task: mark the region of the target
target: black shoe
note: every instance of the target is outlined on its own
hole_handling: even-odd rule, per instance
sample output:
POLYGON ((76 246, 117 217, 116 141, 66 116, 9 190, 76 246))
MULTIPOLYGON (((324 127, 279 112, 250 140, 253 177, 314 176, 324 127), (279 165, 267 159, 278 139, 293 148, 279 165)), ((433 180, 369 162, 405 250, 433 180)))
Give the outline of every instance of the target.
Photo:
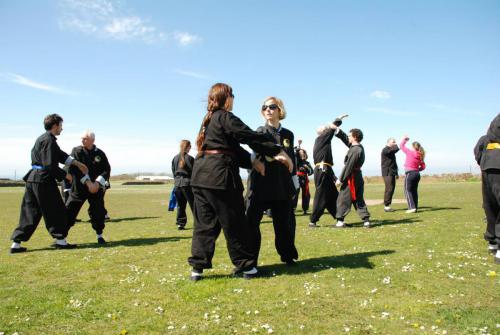
POLYGON ((20 247, 18 248, 11 248, 10 250, 10 254, 20 253, 28 251, 26 247, 20 247))
POLYGON ((178 225, 177 228, 178 226, 178 230, 185 230, 185 226, 183 225, 178 225))
POLYGON ((56 249, 73 249, 77 248, 77 245, 75 244, 70 244, 68 243, 64 245, 58 244, 57 243, 53 245, 56 249))
POLYGON ((107 243, 105 239, 103 237, 99 237, 98 239, 97 237, 97 243, 103 245, 107 243))
POLYGON ((291 259, 290 260, 286 260, 283 262, 285 262, 287 266, 297 266, 297 262, 296 264, 295 260, 291 259))

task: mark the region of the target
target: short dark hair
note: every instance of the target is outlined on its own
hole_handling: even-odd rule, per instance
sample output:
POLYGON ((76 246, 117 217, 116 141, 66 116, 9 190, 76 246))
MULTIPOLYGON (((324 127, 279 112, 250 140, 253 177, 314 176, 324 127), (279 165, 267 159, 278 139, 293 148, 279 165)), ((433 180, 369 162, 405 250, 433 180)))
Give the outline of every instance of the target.
POLYGON ((363 133, 360 129, 354 128, 350 130, 350 132, 352 136, 357 142, 361 142, 363 138, 363 133))
POLYGON ((63 120, 63 119, 60 115, 56 114, 49 114, 51 115, 47 115, 44 120, 44 126, 45 130, 51 130, 54 125, 59 125, 63 120))

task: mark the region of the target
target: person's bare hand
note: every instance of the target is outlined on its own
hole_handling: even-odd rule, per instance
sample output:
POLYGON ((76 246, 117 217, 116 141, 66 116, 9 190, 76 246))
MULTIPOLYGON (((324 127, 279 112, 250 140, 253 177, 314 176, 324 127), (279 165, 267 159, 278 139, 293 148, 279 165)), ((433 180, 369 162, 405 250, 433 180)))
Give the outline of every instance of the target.
POLYGON ((87 181, 86 184, 88 189, 91 194, 94 194, 98 192, 99 188, 99 184, 96 182, 87 181))
POLYGON ((66 180, 70 183, 72 183, 73 180, 73 176, 71 174, 67 173, 65 177, 66 180))
POLYGON ((286 166, 287 166, 288 169, 290 173, 293 171, 293 164, 289 156, 283 151, 282 150, 279 154, 274 157, 274 159, 280 162, 286 166))
POLYGON ((265 164, 261 161, 257 159, 256 159, 252 161, 252 165, 253 169, 257 171, 260 175, 265 176, 265 164))
POLYGON ((75 162, 74 164, 79 168, 82 173, 82 174, 87 175, 88 173, 88 169, 86 165, 78 161, 73 161, 75 162))

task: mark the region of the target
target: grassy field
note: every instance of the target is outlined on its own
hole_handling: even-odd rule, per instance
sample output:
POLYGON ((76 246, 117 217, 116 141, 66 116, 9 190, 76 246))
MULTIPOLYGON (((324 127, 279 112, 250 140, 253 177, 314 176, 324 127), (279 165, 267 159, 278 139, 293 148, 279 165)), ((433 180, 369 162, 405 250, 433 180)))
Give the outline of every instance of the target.
MULTIPOLYGON (((105 247, 98 247, 84 207, 80 216, 84 220, 70 231, 69 242, 80 244, 76 250, 52 250, 52 241, 42 222, 31 240, 23 245, 30 248, 26 254, 9 255, 10 234, 17 223, 23 188, 0 188, 0 225, 2 250, 0 254, 0 333, 37 334, 361 334, 500 334, 500 269, 488 254, 482 236, 485 226, 481 204, 479 182, 421 184, 421 212, 407 215, 403 204, 395 204, 395 213, 384 213, 382 204, 369 207, 375 227, 366 230, 354 212, 346 219, 356 227, 340 230, 326 227, 334 223, 330 216, 323 215, 320 229, 308 229, 308 217, 297 216, 297 246, 300 256, 299 265, 291 268, 281 264, 274 247, 272 226, 267 218, 262 224, 263 240, 260 261, 261 278, 250 280, 230 277, 232 268, 222 235, 218 241, 213 270, 206 271, 207 278, 195 283, 188 280, 190 269, 186 261, 190 253, 192 220, 189 216, 188 231, 176 231, 174 212, 167 212, 167 199, 171 186, 113 186, 105 199, 112 220, 106 226, 105 237, 111 242, 105 247)), ((382 199, 383 185, 371 184, 366 187, 366 199, 382 199)), ((395 198, 403 198, 400 182, 395 198)))

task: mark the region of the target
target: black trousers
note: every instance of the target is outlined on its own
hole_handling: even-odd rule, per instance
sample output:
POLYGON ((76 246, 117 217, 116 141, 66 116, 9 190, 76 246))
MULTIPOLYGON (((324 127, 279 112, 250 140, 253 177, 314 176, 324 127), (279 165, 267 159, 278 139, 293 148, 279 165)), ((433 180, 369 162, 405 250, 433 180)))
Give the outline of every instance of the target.
POLYGON ((404 189, 409 209, 418 209, 418 186, 420 179, 420 173, 417 171, 407 171, 405 174, 405 182, 404 189))
POLYGON ((316 189, 313 204, 313 209, 310 218, 310 222, 317 223, 322 215, 325 209, 335 218, 337 209, 337 205, 338 191, 335 185, 335 176, 332 169, 329 166, 326 171, 322 171, 320 168, 316 167, 314 173, 314 180, 316 189))
POLYGON ((48 231, 52 237, 61 239, 66 237, 67 218, 66 210, 57 185, 55 181, 47 183, 36 183, 26 182, 25 191, 21 206, 19 224, 12 234, 11 239, 17 242, 28 241, 36 229, 42 217, 44 218, 45 224, 48 231))
POLYGON ((500 170, 488 170, 482 172, 482 184, 483 206, 487 220, 487 226, 484 235, 485 240, 492 244, 496 244, 500 245, 500 170))
POLYGON ((106 211, 104 205, 104 193, 101 189, 97 193, 86 196, 78 195, 78 196, 71 192, 66 203, 66 205, 68 216, 68 225, 67 230, 69 231, 71 227, 75 224, 78 214, 85 201, 88 201, 89 205, 88 212, 91 222, 92 227, 96 232, 96 234, 102 234, 105 227, 105 219, 106 211))
POLYGON ((225 237, 230 258, 235 267, 236 272, 248 270, 257 265, 252 250, 251 241, 255 239, 251 237, 252 231, 249 226, 246 219, 242 191, 238 190, 216 190, 196 187, 192 187, 194 198, 194 226, 191 251, 193 255, 188 259, 188 263, 195 269, 201 269, 212 268, 212 259, 214 254, 216 241, 222 229, 225 237))
POLYGON ((249 205, 247 211, 247 217, 248 223, 253 231, 254 240, 252 242, 256 263, 260 252, 261 242, 260 224, 265 210, 271 209, 273 224, 275 235, 275 247, 283 262, 291 261, 298 258, 298 253, 294 244, 295 230, 295 216, 293 212, 292 204, 291 200, 263 201, 258 201, 254 199, 249 199, 249 205))
POLYGON ((340 190, 337 202, 337 219, 343 221, 345 217, 349 214, 352 206, 354 206, 360 218, 364 221, 369 220, 370 214, 364 200, 364 181, 361 173, 356 173, 354 177, 354 186, 356 198, 354 201, 352 198, 352 193, 350 188, 347 182, 343 183, 340 190))
POLYGON ((396 178, 395 174, 390 176, 383 176, 385 186, 384 197, 384 205, 387 207, 391 205, 393 196, 395 190, 396 182, 396 178))
POLYGON ((175 187, 175 194, 177 201, 177 208, 176 225, 183 227, 186 225, 187 221, 186 208, 188 203, 193 212, 194 200, 194 196, 192 190, 190 186, 186 186, 182 187, 175 187))
MULTIPOLYGON (((293 208, 297 208, 298 202, 299 194, 301 194, 302 200, 302 209, 305 213, 309 208, 310 202, 310 195, 309 184, 308 186, 309 181, 304 181, 303 177, 299 177, 299 183, 300 187, 297 191, 297 193, 293 200, 294 201, 293 208)), ((307 178, 309 177, 304 177, 307 178)))

